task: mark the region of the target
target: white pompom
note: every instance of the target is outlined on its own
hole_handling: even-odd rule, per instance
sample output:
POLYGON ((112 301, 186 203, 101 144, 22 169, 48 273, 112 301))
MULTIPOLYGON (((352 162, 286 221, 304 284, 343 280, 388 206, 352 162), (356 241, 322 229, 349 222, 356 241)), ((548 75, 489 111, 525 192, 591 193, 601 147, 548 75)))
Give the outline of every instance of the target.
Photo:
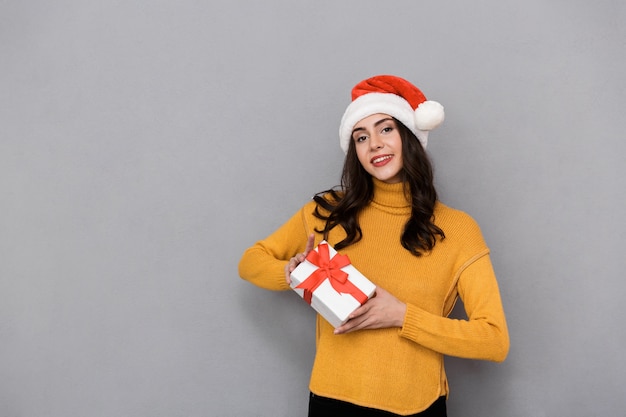
POLYGON ((439 126, 444 120, 444 107, 438 102, 429 100, 420 104, 415 111, 415 117, 416 125, 419 130, 428 131, 432 130, 439 126))

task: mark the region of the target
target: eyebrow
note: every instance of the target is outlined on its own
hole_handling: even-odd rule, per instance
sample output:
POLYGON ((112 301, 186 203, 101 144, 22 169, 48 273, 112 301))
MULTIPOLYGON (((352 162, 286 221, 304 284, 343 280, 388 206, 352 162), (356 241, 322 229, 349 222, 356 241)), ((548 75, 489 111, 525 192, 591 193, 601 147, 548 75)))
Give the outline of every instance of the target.
MULTIPOLYGON (((393 121, 393 118, 391 117, 385 117, 387 118, 383 118, 374 123, 374 127, 376 127, 383 123, 387 121, 393 121)), ((353 128, 352 134, 353 134, 358 131, 366 130, 365 127, 358 127, 354 129, 353 128)))

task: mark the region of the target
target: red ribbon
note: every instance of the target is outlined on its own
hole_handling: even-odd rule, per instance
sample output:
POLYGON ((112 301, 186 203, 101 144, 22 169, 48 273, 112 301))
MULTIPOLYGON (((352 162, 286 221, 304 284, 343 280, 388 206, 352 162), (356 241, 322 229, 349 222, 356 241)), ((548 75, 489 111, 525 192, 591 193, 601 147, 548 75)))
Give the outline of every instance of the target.
POLYGON ((348 279, 348 274, 340 269, 351 264, 347 255, 336 254, 331 260, 327 243, 320 243, 318 246, 318 251, 312 251, 307 255, 306 259, 318 268, 308 277, 295 288, 304 289, 303 299, 310 305, 313 292, 328 278, 333 288, 339 293, 351 294, 360 304, 364 304, 369 297, 364 293, 350 281, 348 279))

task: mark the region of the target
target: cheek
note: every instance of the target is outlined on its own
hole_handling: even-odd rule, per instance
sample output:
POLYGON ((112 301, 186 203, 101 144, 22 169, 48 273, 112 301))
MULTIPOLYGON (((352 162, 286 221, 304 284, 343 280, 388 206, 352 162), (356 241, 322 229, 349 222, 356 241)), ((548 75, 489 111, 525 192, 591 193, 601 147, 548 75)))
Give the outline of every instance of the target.
POLYGON ((396 150, 396 154, 402 156, 402 149, 403 151, 402 141, 400 137, 398 136, 396 140, 394 145, 396 150))
POLYGON ((394 140, 394 145, 399 149, 403 148, 402 147, 402 140, 400 135, 396 130, 396 133, 393 140, 394 140))

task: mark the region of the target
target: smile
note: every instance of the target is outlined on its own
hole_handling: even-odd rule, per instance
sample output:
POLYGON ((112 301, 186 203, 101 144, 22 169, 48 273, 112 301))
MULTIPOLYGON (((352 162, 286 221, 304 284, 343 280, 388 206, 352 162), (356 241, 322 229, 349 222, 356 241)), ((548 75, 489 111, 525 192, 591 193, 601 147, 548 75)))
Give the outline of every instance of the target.
POLYGON ((392 156, 394 155, 381 155, 371 159, 371 163, 374 165, 380 165, 385 163, 394 157, 392 156))

